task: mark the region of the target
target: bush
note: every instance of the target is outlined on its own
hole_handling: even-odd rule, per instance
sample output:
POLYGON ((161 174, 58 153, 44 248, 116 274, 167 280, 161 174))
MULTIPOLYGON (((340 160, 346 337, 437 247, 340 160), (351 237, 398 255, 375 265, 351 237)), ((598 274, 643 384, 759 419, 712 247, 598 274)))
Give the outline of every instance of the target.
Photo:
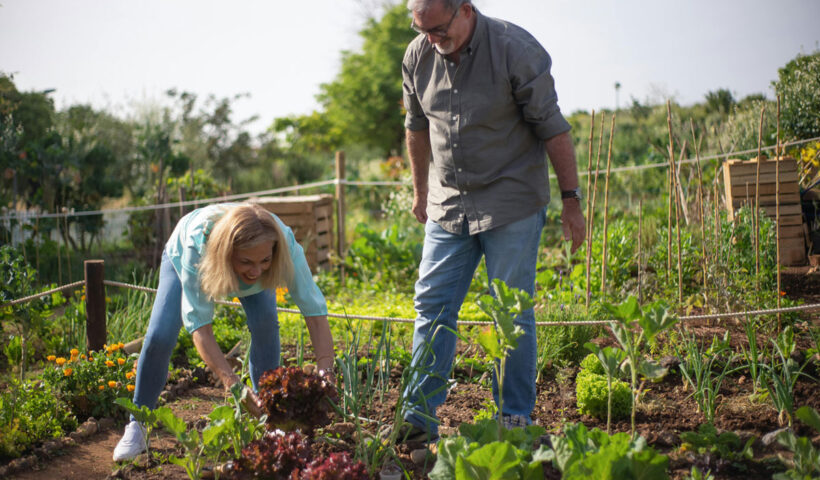
MULTIPOLYGON (((582 370, 576 378, 576 396, 578 413, 590 415, 602 420, 607 418, 608 393, 606 376, 582 370)), ((632 393, 628 384, 620 380, 612 379, 612 419, 627 418, 630 414, 632 406, 632 393)))

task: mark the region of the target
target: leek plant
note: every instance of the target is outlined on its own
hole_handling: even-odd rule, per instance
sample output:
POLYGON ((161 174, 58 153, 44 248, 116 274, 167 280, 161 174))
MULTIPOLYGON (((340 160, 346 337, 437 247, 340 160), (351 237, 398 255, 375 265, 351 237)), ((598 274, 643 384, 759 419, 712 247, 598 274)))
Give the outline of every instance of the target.
POLYGON ((681 359, 680 370, 687 382, 692 387, 693 392, 690 396, 694 397, 700 411, 708 424, 713 424, 715 415, 718 408, 720 399, 719 390, 726 376, 744 367, 730 368, 737 356, 733 353, 724 361, 720 357, 729 350, 725 349, 709 353, 701 349, 694 335, 687 335, 681 331, 684 354, 677 354, 681 359), (716 373, 716 365, 719 361, 723 363, 720 373, 716 373))

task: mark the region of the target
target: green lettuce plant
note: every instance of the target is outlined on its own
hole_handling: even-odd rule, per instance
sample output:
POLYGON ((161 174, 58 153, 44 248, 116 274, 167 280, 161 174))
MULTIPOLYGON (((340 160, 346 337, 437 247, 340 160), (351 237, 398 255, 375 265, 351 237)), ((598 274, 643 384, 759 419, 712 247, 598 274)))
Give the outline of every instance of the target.
MULTIPOLYGON (((593 353, 589 354, 582 362, 582 369, 586 369, 594 373, 600 372, 606 376, 607 384, 607 408, 606 412, 607 420, 607 433, 611 433, 611 421, 613 414, 612 408, 613 396, 613 379, 617 376, 620 371, 620 367, 627 357, 623 350, 611 347, 606 347, 602 349, 597 345, 588 341, 584 346, 593 353)), ((631 397, 626 404, 631 409, 632 401, 631 397)), ((578 399, 578 390, 576 394, 578 399)), ((616 416, 619 416, 620 410, 616 416)), ((617 382, 624 383, 619 380, 617 382)))

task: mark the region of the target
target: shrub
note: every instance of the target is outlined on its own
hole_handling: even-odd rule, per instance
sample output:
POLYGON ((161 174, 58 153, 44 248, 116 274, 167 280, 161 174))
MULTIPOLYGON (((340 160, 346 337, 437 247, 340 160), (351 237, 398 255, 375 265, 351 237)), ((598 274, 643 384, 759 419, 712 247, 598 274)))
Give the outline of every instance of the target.
MULTIPOLYGON (((607 380, 606 376, 582 370, 576 378, 576 396, 578 413, 590 415, 602 420, 607 418, 607 407, 608 399, 607 380)), ((627 418, 631 412, 632 402, 632 391, 627 383, 613 378, 612 383, 612 419, 627 418)))

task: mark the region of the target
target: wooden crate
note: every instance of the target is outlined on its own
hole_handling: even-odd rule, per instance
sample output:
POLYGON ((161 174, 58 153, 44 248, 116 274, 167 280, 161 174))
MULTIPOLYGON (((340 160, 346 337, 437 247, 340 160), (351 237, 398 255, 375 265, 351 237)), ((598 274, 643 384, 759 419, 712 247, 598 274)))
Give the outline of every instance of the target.
POLYGON ((248 199, 251 202, 259 204, 275 214, 287 225, 293 230, 296 239, 305 250, 306 257, 311 270, 315 273, 320 270, 328 270, 330 266, 330 254, 332 250, 333 226, 333 196, 326 194, 318 195, 281 197, 260 197, 248 199))
POLYGON ((733 220, 736 211, 743 205, 754 206, 756 191, 759 187, 759 206, 772 219, 776 219, 777 191, 776 185, 778 162, 779 164, 779 192, 780 216, 778 228, 780 239, 780 258, 783 265, 802 265, 806 263, 805 230, 799 191, 797 161, 789 157, 781 157, 780 162, 764 159, 760 164, 759 184, 757 175, 758 163, 756 159, 745 161, 734 159, 724 162, 724 183, 729 220, 733 220))

